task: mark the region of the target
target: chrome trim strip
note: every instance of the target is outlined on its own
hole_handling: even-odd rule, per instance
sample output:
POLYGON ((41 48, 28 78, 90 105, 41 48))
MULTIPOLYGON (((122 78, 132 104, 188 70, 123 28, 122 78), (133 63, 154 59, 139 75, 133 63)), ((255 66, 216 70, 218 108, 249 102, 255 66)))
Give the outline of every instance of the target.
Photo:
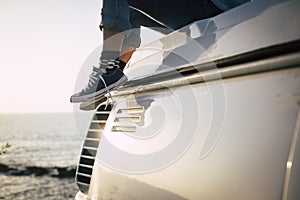
POLYGON ((110 112, 108 111, 98 111, 94 112, 94 114, 110 114, 110 112))
POLYGON ((178 78, 178 74, 180 73, 184 74, 193 72, 202 72, 218 68, 222 68, 235 65, 266 59, 288 54, 300 51, 300 40, 291 41, 286 43, 274 45, 248 52, 219 59, 211 60, 205 60, 198 64, 194 65, 183 66, 178 69, 169 70, 171 69, 158 72, 158 74, 153 74, 139 79, 131 80, 125 83, 122 87, 127 88, 134 86, 145 85, 145 83, 150 84, 148 83, 153 83, 158 82, 164 80, 168 80, 178 78))
POLYGON ((84 158, 90 159, 94 160, 96 158, 92 156, 82 155, 79 157, 84 158))
POLYGON ((98 151, 97 150, 97 148, 95 147, 83 146, 83 149, 92 150, 98 151))
POLYGON ((75 178, 78 187, 79 187, 80 191, 84 193, 88 191, 89 189, 91 179, 92 175, 93 165, 94 167, 95 158, 104 128, 110 113, 111 107, 112 106, 107 106, 110 108, 107 108, 105 103, 99 105, 96 111, 94 112, 93 119, 90 123, 89 129, 86 133, 85 138, 83 142, 81 152, 79 157, 79 161, 77 167, 75 178), (98 116, 99 117, 101 117, 99 119, 105 119, 103 120, 98 120, 98 116), (101 111, 105 109, 108 109, 108 111, 101 111))
POLYGON ((287 162, 285 177, 283 186, 282 199, 283 200, 287 200, 290 180, 291 172, 293 166, 292 163, 293 163, 296 146, 296 144, 298 140, 300 132, 300 109, 299 109, 297 118, 294 131, 293 137, 291 143, 288 157, 287 162))
POLYGON ((103 130, 99 129, 90 129, 87 131, 92 132, 101 132, 103 130))
POLYGON ((141 117, 139 116, 128 116, 124 117, 116 117, 114 121, 115 122, 122 122, 126 121, 139 123, 141 121, 141 117))
POLYGON ((127 108, 122 108, 117 111, 117 113, 123 113, 125 112, 131 114, 139 113, 143 113, 144 111, 144 107, 125 107, 127 108))
POLYGON ((92 120, 91 123, 106 123, 106 120, 92 120))
POLYGON ((86 177, 91 178, 91 175, 82 173, 77 173, 77 175, 80 175, 86 177))
POLYGON ((113 126, 111 131, 114 132, 136 132, 136 127, 134 126, 113 126))
MULTIPOLYGON (((156 90, 160 90, 173 87, 182 86, 190 84, 194 84, 212 81, 241 76, 258 73, 288 68, 295 67, 300 67, 300 52, 292 53, 292 54, 275 57, 247 63, 235 65, 218 69, 216 69, 195 73, 191 75, 185 76, 181 75, 180 77, 177 73, 177 78, 174 79, 146 85, 147 83, 143 85, 138 86, 129 88, 124 88, 124 91, 121 87, 119 91, 113 91, 112 95, 115 96, 131 95, 134 94, 143 93, 156 90)), ((158 77, 159 80, 159 74, 158 77)))
POLYGON ((90 138, 88 137, 84 140, 93 141, 100 141, 100 138, 90 138))
POLYGON ((83 164, 79 164, 79 166, 87 168, 91 168, 92 170, 93 166, 83 164))

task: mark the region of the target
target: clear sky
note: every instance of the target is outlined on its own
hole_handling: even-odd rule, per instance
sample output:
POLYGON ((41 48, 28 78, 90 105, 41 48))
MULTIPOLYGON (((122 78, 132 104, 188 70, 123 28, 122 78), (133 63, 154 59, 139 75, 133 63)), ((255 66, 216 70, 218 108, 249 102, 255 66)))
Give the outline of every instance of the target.
MULTIPOLYGON (((102 0, 0 0, 0 90, 1 94, 0 109, 0 113, 9 113, 56 112, 72 112, 73 106, 69 101, 69 97, 74 93, 75 83, 79 72, 83 64, 91 53, 102 43, 102 33, 99 29, 99 25, 101 21, 101 14, 102 0)), ((142 29, 142 46, 161 37, 162 35, 149 29, 142 29)))
POLYGON ((15 112, 59 112, 72 111, 72 105, 69 101, 69 97, 73 92, 76 79, 81 66, 90 53, 102 42, 101 33, 98 28, 100 21, 100 16, 101 0, 0 0, 0 88, 1 94, 0 113, 15 112))

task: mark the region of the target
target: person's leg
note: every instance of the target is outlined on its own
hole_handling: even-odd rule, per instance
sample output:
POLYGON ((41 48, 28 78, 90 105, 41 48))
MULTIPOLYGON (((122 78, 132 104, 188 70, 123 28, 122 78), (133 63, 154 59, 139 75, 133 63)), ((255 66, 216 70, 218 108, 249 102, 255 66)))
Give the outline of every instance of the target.
POLYGON ((159 32, 166 34, 171 33, 169 32, 173 31, 167 28, 163 25, 160 22, 156 21, 149 16, 145 15, 142 11, 131 8, 129 10, 129 18, 131 25, 132 28, 129 34, 124 40, 122 47, 122 49, 120 55, 120 60, 124 62, 125 63, 127 63, 130 59, 135 50, 140 46, 141 41, 140 34, 140 30, 141 26, 147 27, 159 32))
MULTIPOLYGON (((152 19, 159 22, 164 26, 172 30, 172 29, 176 30, 181 28, 195 21, 213 17, 223 12, 218 8, 209 0, 162 0, 164 1, 158 0, 152 0, 150 4, 148 0, 128 0, 130 5, 138 10, 140 10, 148 16, 151 16, 152 19)), ((168 63, 169 59, 174 63, 174 56, 168 56, 168 53, 165 53, 163 62, 161 66, 173 66, 168 63)), ((173 65, 177 66, 179 63, 175 62, 173 65)))
POLYGON ((211 17, 221 13, 222 11, 218 8, 209 0, 150 0, 152 1, 146 0, 128 0, 129 5, 137 10, 141 11, 160 23, 164 26, 174 30, 178 29, 195 21, 211 17))
POLYGON ((122 34, 118 31, 110 29, 104 28, 103 29, 103 51, 111 51, 120 52, 122 44, 124 39, 124 35, 122 34), (111 38, 112 37, 114 38, 111 38))
POLYGON ((73 102, 79 102, 88 101, 103 95, 107 91, 118 85, 121 80, 126 79, 122 71, 119 67, 119 60, 116 59, 119 57, 124 38, 126 37, 126 31, 132 29, 129 20, 129 9, 127 0, 103 0, 102 15, 102 22, 100 27, 103 31, 103 49, 101 53, 99 67, 94 67, 87 85, 82 91, 75 94, 71 96, 70 101, 73 102))
POLYGON ((120 67, 124 69, 127 63, 128 63, 136 49, 136 47, 128 45, 127 45, 123 43, 119 58, 119 62, 120 60, 122 63, 120 67))
POLYGON ((113 30, 105 28, 102 29, 103 33, 103 44, 102 48, 103 48, 101 53, 99 67, 105 69, 106 69, 106 73, 111 73, 118 67, 119 63, 120 62, 116 59, 119 58, 124 38, 124 35, 118 31, 113 30))
POLYGON ((129 35, 124 40, 120 56, 121 61, 126 64, 130 59, 134 51, 139 47, 141 42, 140 33, 140 27, 142 26, 150 28, 164 34, 168 34, 177 29, 178 29, 195 21, 215 16, 223 12, 218 8, 209 0, 128 0, 129 8, 129 20, 132 28, 129 35))
POLYGON ((131 25, 132 29, 128 37, 125 38, 122 47, 120 58, 123 62, 127 63, 131 57, 136 48, 140 46, 141 39, 140 38, 140 27, 142 26, 151 28, 164 34, 168 34, 174 30, 178 29, 194 21, 211 17, 216 15, 222 12, 209 0, 150 0, 128 0, 129 6, 131 7, 129 11, 129 18, 131 25))
MULTIPOLYGON (((131 25, 129 21, 129 8, 127 0, 104 0, 102 10, 102 22, 100 27, 103 32, 103 50, 101 54, 100 61, 100 65, 107 65, 106 61, 110 62, 119 62, 116 60, 119 56, 122 48, 124 38, 126 37, 128 32, 124 32, 131 29, 131 25)), ((112 65, 109 65, 105 68, 112 69, 112 65)), ((111 69, 107 71, 111 74, 111 69)))

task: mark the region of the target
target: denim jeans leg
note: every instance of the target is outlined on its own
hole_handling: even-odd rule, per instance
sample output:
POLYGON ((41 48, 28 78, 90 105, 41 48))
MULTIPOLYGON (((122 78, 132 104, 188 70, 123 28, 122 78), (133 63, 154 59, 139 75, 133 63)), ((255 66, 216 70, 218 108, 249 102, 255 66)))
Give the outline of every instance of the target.
POLYGON ((195 0, 191 1, 191 0, 187 1, 179 0, 128 0, 130 6, 142 11, 156 20, 160 22, 166 27, 176 30, 195 21, 207 18, 212 17, 222 12, 222 11, 217 8, 210 0, 195 0))
POLYGON ((131 25, 129 21, 129 10, 128 1, 126 0, 103 0, 103 5, 101 14, 102 16, 102 21, 101 25, 105 28, 121 32, 130 30, 131 29, 131 25))
POLYGON ((173 30, 166 27, 154 20, 150 18, 143 13, 135 9, 131 8, 129 8, 130 18, 131 27, 132 27, 130 34, 125 38, 124 43, 125 45, 130 46, 137 48, 140 46, 141 41, 140 34, 140 30, 141 26, 147 27, 159 32, 166 34, 171 33, 173 30))
POLYGON ((137 30, 131 32, 123 43, 130 46, 139 47, 140 43, 140 36, 139 27, 143 26, 151 28, 155 27, 157 31, 167 34, 174 30, 178 29, 195 21, 211 17, 216 15, 222 12, 209 0, 186 1, 180 0, 128 0, 129 4, 131 7, 129 13, 130 17, 129 17, 132 28, 138 28, 137 30))

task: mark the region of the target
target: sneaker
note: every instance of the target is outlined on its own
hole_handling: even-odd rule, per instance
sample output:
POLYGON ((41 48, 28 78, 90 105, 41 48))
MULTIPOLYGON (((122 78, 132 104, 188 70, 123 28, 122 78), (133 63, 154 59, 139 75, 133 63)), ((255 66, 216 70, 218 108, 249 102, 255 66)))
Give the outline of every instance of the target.
POLYGON ((118 86, 125 82, 127 78, 122 71, 118 68, 115 69, 113 73, 109 74, 105 73, 103 73, 103 70, 98 68, 93 68, 93 71, 91 75, 90 74, 90 79, 86 88, 85 87, 82 91, 71 96, 70 100, 72 103, 76 103, 89 101, 93 101, 93 99, 100 98, 101 95, 103 95, 118 86))

